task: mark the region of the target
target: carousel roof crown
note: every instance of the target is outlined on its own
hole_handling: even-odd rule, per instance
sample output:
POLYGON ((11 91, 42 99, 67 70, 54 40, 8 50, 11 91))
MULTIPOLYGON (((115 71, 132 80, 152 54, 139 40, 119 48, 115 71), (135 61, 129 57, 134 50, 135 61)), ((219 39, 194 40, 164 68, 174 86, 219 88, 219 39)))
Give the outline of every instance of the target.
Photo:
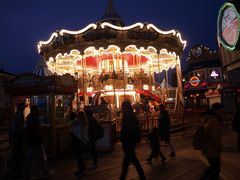
POLYGON ((109 0, 108 5, 106 9, 104 14, 100 20, 102 22, 108 22, 112 24, 120 26, 124 26, 124 23, 120 16, 116 10, 113 4, 112 0, 109 0))

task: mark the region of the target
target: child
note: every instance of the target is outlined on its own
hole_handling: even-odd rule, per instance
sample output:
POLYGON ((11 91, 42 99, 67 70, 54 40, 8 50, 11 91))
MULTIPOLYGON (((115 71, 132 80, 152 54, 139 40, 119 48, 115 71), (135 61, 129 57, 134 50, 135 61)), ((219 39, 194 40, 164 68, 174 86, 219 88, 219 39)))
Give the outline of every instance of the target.
POLYGON ((158 153, 159 154, 161 158, 161 161, 163 164, 166 159, 164 155, 163 154, 160 149, 160 145, 158 137, 158 130, 155 126, 151 131, 148 137, 149 141, 150 149, 151 147, 151 152, 149 158, 147 159, 148 163, 148 164, 152 164, 151 163, 152 158, 156 158, 158 157, 158 153))

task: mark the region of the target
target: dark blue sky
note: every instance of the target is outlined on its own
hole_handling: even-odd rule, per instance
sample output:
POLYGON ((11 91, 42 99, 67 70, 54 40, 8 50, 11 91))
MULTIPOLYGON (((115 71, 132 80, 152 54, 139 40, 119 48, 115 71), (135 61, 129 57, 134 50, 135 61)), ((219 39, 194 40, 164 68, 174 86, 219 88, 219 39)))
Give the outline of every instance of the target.
MULTIPOLYGON (((81 29, 91 23, 99 20, 104 13, 108 0, 32 0, 0 0, 0 7, 0 69, 4 68, 5 71, 13 73, 32 72, 41 57, 37 54, 37 43, 42 40, 46 42, 52 33, 59 29, 77 30, 81 29)), ((182 67, 186 68, 186 59, 189 49, 196 44, 202 44, 210 47, 210 49, 217 49, 216 34, 216 24, 219 7, 226 1, 222 0, 200 0, 202 1, 191 0, 113 0, 116 9, 124 21, 127 26, 137 22, 148 22, 152 23, 160 29, 165 30, 175 29, 180 31, 184 40, 187 40, 187 45, 182 58, 182 67)))

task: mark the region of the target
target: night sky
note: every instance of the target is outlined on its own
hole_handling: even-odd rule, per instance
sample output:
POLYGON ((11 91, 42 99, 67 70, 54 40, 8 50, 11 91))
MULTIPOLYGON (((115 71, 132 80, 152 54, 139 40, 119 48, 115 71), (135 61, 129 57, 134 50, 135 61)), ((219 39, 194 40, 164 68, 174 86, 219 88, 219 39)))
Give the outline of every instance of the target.
MULTIPOLYGON (((51 34, 57 30, 63 29, 74 30, 79 30, 91 23, 97 22, 103 15, 109 0, 31 0, 0 0, 0 7, 0 68, 7 72, 16 74, 24 72, 32 72, 41 57, 37 51, 37 44, 40 40, 44 41, 48 40, 51 34)), ((114 5, 120 15, 127 26, 139 22, 148 22, 153 24, 162 30, 169 30, 174 29, 179 30, 182 35, 183 40, 187 40, 187 46, 181 59, 183 68, 186 69, 186 58, 190 48, 198 44, 207 45, 210 49, 217 50, 216 35, 217 31, 216 27, 218 11, 221 6, 225 1, 223 0, 202 0, 200 1, 192 0, 113 0, 114 5)))

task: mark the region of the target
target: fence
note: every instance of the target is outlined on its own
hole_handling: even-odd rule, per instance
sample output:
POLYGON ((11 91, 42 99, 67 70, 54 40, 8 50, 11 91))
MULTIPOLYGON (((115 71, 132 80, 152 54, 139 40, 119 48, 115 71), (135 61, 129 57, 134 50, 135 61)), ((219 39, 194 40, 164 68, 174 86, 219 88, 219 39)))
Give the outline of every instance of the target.
MULTIPOLYGON (((159 114, 157 113, 149 113, 144 112, 144 113, 138 115, 138 117, 143 134, 143 136, 146 136, 153 127, 158 127, 158 122, 159 114)), ((183 113, 171 113, 169 114, 171 122, 170 123, 170 132, 172 136, 174 135, 178 135, 184 136, 185 134, 185 125, 183 113)), ((118 137, 119 135, 119 134, 121 130, 121 122, 122 122, 121 118, 117 118, 116 121, 116 132, 118 137)))

